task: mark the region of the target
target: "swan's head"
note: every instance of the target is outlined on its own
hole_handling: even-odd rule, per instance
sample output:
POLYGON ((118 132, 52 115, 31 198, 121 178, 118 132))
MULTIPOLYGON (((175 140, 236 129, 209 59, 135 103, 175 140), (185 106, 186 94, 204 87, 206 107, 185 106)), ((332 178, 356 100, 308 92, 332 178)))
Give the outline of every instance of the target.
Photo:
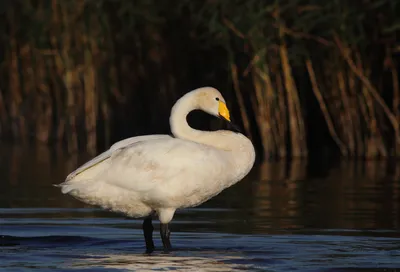
POLYGON ((203 87, 194 90, 186 94, 182 97, 178 101, 173 107, 171 111, 170 121, 171 129, 174 135, 177 133, 176 131, 179 126, 179 118, 186 117, 189 112, 196 109, 201 110, 211 115, 213 115, 227 122, 228 122, 228 127, 233 130, 241 133, 241 130, 234 124, 231 121, 230 113, 228 109, 224 98, 220 92, 216 89, 211 87, 203 87))
POLYGON ((195 98, 197 105, 198 109, 199 109, 217 117, 224 119, 226 121, 231 122, 230 113, 227 107, 225 100, 222 95, 217 89, 210 87, 198 88, 200 89, 195 90, 195 98))

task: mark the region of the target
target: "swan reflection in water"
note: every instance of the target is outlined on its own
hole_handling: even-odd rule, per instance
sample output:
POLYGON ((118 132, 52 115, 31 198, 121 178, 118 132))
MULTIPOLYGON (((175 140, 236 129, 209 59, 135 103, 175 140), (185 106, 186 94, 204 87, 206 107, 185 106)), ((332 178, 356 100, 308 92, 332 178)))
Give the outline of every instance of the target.
POLYGON ((214 256, 220 253, 214 252, 202 252, 202 256, 179 256, 167 254, 154 255, 150 256, 145 254, 125 254, 87 255, 79 260, 75 259, 73 263, 66 263, 67 266, 82 269, 88 268, 105 269, 121 269, 131 271, 139 271, 141 272, 159 270, 164 271, 174 270, 172 271, 194 271, 198 272, 205 271, 241 271, 253 268, 249 266, 251 265, 234 263, 235 261, 242 260, 243 262, 243 257, 239 256, 214 256), (203 256, 208 254, 208 257, 203 256))

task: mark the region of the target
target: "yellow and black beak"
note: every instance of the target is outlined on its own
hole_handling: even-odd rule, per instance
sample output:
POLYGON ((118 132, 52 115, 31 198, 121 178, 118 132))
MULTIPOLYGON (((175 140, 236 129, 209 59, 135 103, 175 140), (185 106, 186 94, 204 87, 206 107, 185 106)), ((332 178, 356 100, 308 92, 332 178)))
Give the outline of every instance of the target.
POLYGON ((231 122, 230 118, 230 114, 228 109, 225 103, 221 101, 219 101, 219 109, 218 107, 219 116, 226 120, 227 121, 231 122))
POLYGON ((230 113, 225 103, 221 101, 219 101, 219 107, 218 109, 219 117, 228 123, 228 128, 233 130, 233 131, 241 133, 241 130, 233 123, 232 122, 230 117, 230 113))

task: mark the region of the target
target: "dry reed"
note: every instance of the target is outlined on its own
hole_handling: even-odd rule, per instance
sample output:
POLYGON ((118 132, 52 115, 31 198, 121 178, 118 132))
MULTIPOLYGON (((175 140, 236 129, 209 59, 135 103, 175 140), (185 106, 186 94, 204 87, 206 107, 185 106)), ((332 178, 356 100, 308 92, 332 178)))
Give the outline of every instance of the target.
POLYGON ((182 36, 193 44, 200 44, 211 51, 217 47, 225 49, 233 95, 237 100, 244 130, 254 140, 260 139, 264 155, 269 158, 308 157, 310 148, 309 135, 319 135, 321 128, 309 127, 311 115, 321 115, 325 127, 336 145, 335 149, 342 157, 373 158, 400 155, 400 98, 396 35, 399 28, 394 10, 400 6, 400 0, 365 1, 363 5, 343 0, 323 3, 315 0, 303 1, 272 1, 250 0, 246 2, 235 0, 230 2, 215 0, 204 3, 185 1, 172 1, 177 8, 171 13, 167 5, 149 1, 126 2, 120 1, 62 1, 26 0, 10 6, 4 19, 7 23, 7 45, 3 60, 4 69, 0 86, 0 134, 25 142, 33 136, 39 143, 65 142, 70 152, 83 148, 95 153, 99 138, 111 139, 112 122, 120 112, 135 113, 127 119, 139 134, 148 124, 157 126, 159 116, 142 105, 153 101, 152 97, 157 94, 163 102, 158 107, 165 113, 180 93, 177 81, 183 78, 190 63, 174 46, 179 46, 182 36), (319 112, 309 112, 307 105, 313 98, 319 106, 319 112), (191 25, 185 30, 176 30, 176 24, 184 21, 191 25), (246 55, 247 64, 237 60, 237 55, 246 55), (155 91, 147 94, 141 90, 146 85, 155 91), (391 80, 381 84, 387 70, 391 80), (32 25, 28 32, 24 29, 25 25, 32 25), (385 21, 376 14, 385 14, 385 21), (378 52, 375 57, 371 52, 378 52))

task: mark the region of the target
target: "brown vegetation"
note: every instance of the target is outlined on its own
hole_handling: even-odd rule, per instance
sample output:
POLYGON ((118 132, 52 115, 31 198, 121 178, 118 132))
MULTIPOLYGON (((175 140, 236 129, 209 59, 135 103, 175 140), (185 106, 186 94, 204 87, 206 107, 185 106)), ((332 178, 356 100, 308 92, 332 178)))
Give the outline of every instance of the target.
MULTIPOLYGON (((118 119, 118 110, 129 108, 136 114, 127 118, 138 134, 144 131, 143 124, 157 125, 159 116, 144 105, 145 100, 154 102, 153 96, 157 95, 159 112, 167 113, 174 100, 185 90, 179 82, 190 74, 189 53, 181 53, 175 46, 182 43, 182 37, 188 40, 188 44, 200 44, 210 51, 219 48, 225 49, 227 62, 211 68, 216 70, 228 64, 232 88, 228 96, 236 97, 243 128, 253 140, 260 139, 264 154, 269 158, 308 157, 310 150, 309 135, 319 135, 319 130, 326 129, 336 145, 336 150, 344 157, 376 158, 400 155, 400 97, 398 67, 399 46, 396 39, 400 26, 395 12, 400 8, 400 1, 377 1, 368 0, 358 3, 342 0, 323 3, 315 0, 303 1, 208 1, 204 2, 172 1, 176 8, 172 11, 168 4, 156 4, 151 1, 126 2, 120 1, 64 1, 24 0, 9 5, 6 15, 2 20, 5 36, 0 88, 0 136, 26 142, 33 138, 42 143, 65 143, 71 153, 83 147, 95 153, 99 137, 110 141, 113 121, 118 119), (319 114, 326 123, 320 128, 310 127, 310 119, 319 114), (311 112, 308 108, 309 103, 316 103, 320 106, 311 112), (245 55, 248 62, 244 64, 238 55, 245 55), (143 86, 153 92, 143 92, 143 86)), ((209 66, 202 71, 212 72, 209 66)))

